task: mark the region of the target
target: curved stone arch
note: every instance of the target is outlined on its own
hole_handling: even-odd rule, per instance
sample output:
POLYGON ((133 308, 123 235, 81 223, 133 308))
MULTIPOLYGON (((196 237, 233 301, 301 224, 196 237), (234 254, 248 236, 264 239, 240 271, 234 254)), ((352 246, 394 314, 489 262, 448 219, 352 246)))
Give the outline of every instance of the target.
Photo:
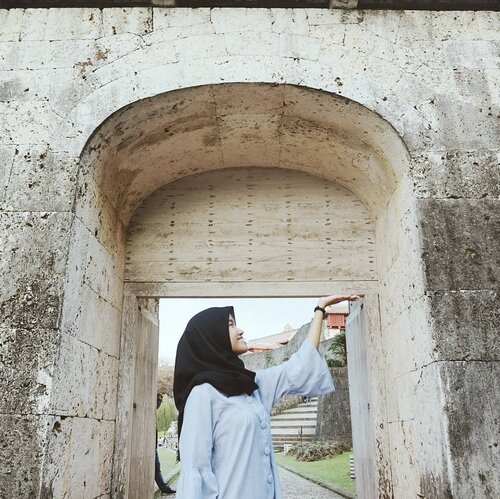
MULTIPOLYGON (((398 46, 398 53, 403 53, 405 63, 372 55, 362 44, 349 46, 349 57, 344 57, 341 39, 329 44, 319 42, 312 26, 309 34, 295 34, 290 23, 282 23, 268 43, 259 42, 259 37, 266 33, 265 28, 235 33, 231 27, 220 27, 217 33, 207 31, 211 21, 209 17, 197 25, 193 33, 184 34, 185 26, 170 26, 167 31, 159 28, 141 37, 131 34, 121 53, 102 60, 101 53, 117 51, 115 47, 108 48, 103 41, 87 59, 92 63, 81 66, 83 82, 77 83, 76 94, 84 96, 67 110, 68 118, 61 130, 62 141, 72 136, 75 155, 79 153, 88 139, 104 120, 117 111, 131 103, 183 88, 224 83, 260 83, 297 85, 337 94, 360 103, 393 124, 401 136, 411 145, 416 139, 415 131, 429 121, 429 108, 424 112, 414 105, 415 95, 432 95, 432 87, 415 76, 415 70, 421 62, 410 47, 398 46), (411 90, 411 99, 407 99, 398 86, 402 79, 411 90), (412 135, 405 136, 410 122, 413 128, 412 135), (405 64, 414 57, 415 68, 405 64), (375 56, 381 64, 369 62, 375 56)), ((371 43, 383 44, 380 50, 389 50, 392 45, 355 22, 344 25, 340 12, 322 13, 331 19, 322 22, 334 24, 371 43)), ((264 17, 279 15, 275 12, 263 13, 264 17)))
POLYGON ((358 103, 331 93, 298 86, 242 83, 226 84, 181 89, 138 101, 117 111, 98 128, 86 145, 82 158, 82 179, 87 184, 94 182, 94 187, 103 192, 125 225, 140 202, 159 187, 179 178, 206 170, 244 166, 273 166, 299 170, 336 182, 350 190, 366 203, 374 215, 388 203, 393 193, 407 175, 409 156, 404 142, 391 125, 379 116, 358 103))
MULTIPOLYGON (((84 284, 88 284, 87 302, 97 301, 115 312, 139 306, 135 296, 146 297, 170 296, 171 286, 153 289, 155 283, 146 283, 137 275, 124 288, 126 264, 126 236, 130 219, 140 204, 161 187, 182 178, 207 171, 241 167, 297 170, 341 185, 366 205, 375 224, 375 253, 377 271, 368 281, 328 281, 313 283, 305 293, 301 282, 274 282, 272 296, 310 296, 329 292, 333 282, 338 292, 369 292, 365 299, 370 309, 370 323, 376 333, 369 339, 368 369, 374 379, 370 394, 375 437, 381 443, 374 458, 375 474, 388 483, 387 475, 394 464, 389 461, 389 435, 383 429, 387 416, 384 370, 384 346, 378 338, 380 327, 393 327, 383 332, 389 337, 410 326, 399 315, 422 287, 413 191, 408 188, 409 155, 404 141, 391 124, 361 104, 328 92, 291 85, 274 85, 260 82, 208 85, 182 89, 139 100, 115 112, 102 123, 87 142, 81 157, 78 192, 75 207, 75 242, 70 252, 70 270, 74 257, 76 272, 70 271, 67 299, 77 291, 80 240, 88 241, 87 259, 91 271, 84 276, 84 284), (379 317, 378 292, 382 298, 379 317)), ((117 491, 127 479, 127 455, 126 428, 130 427, 130 385, 119 386, 113 482, 117 491)), ((219 278, 212 283, 201 282, 187 291, 181 285, 175 296, 200 296, 204 293, 221 293, 219 278)), ((257 281, 238 285, 238 296, 254 296, 257 281)), ((115 330, 106 329, 107 337, 119 338, 120 330, 115 324, 115 330)), ((134 366, 120 362, 120 372, 135 370, 134 366)), ((121 343, 123 359, 130 358, 121 343)), ((407 370, 407 357, 403 356, 401 362, 407 370)))

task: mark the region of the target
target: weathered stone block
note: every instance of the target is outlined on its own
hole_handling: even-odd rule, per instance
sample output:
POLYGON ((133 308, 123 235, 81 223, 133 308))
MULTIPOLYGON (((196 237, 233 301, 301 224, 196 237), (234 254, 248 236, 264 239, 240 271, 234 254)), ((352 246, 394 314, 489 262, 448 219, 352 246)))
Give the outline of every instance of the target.
POLYGON ((256 11, 252 9, 244 8, 225 9, 221 8, 215 8, 210 10, 210 20, 214 27, 216 33, 238 32, 251 31, 258 31, 271 32, 273 23, 273 11, 269 9, 260 9, 256 11))
POLYGON ((405 379, 399 378, 388 380, 387 387, 388 407, 391 403, 398 405, 398 413, 394 415, 395 419, 389 420, 387 428, 389 434, 391 459, 393 470, 391 480, 394 489, 395 497, 417 496, 451 498, 447 463, 448 461, 445 439, 446 425, 442 413, 442 390, 439 378, 439 363, 432 363, 407 375, 405 379))
MULTIPOLYGON (((44 34, 45 39, 54 40, 82 40, 86 39, 93 40, 100 38, 104 35, 102 18, 103 14, 103 9, 87 8, 76 8, 71 10, 63 9, 43 9, 42 12, 47 16, 45 24, 44 34)), ((32 24, 37 23, 30 23, 30 29, 32 24)))
MULTIPOLYGON (((461 69, 460 80, 472 80, 460 85, 456 92, 448 93, 443 89, 438 110, 438 119, 435 134, 437 138, 433 145, 429 143, 429 149, 439 150, 443 148, 450 150, 462 149, 467 150, 478 150, 483 149, 498 150, 498 139, 500 132, 499 115, 488 91, 485 96, 483 92, 489 78, 495 78, 491 70, 484 70, 489 73, 486 77, 486 82, 482 83, 475 76, 476 69, 461 69), (471 97, 459 101, 453 96, 466 91, 471 94, 471 97), (477 94, 483 94, 483 100, 478 102, 477 94)), ((492 66, 496 64, 491 58, 488 63, 492 66)))
POLYGON ((416 440, 415 436, 416 429, 413 421, 408 421, 388 422, 388 430, 393 460, 392 464, 393 468, 399 470, 391 476, 393 489, 404 488, 407 496, 418 497, 420 492, 419 487, 419 478, 417 469, 413 466, 414 460, 416 440))
MULTIPOLYGON (((80 59, 87 50, 89 44, 89 40, 73 40, 69 43, 67 40, 49 41, 29 41, 0 42, 0 53, 4 54, 4 57, 0 59, 0 70, 43 70, 49 68, 72 68, 76 64, 86 62, 80 59), (42 58, 38 55, 41 53, 45 54, 42 58)), ((37 104, 35 100, 31 105, 37 104)), ((45 120, 45 125, 49 122, 45 120)))
POLYGON ((111 254, 92 234, 89 238, 85 266, 85 283, 106 301, 110 302, 116 309, 121 309, 123 286, 123 255, 111 254))
POLYGON ((2 430, 0 437, 0 476, 0 497, 5 498, 27 499, 40 496, 38 494, 40 483, 41 468, 45 445, 44 435, 48 424, 48 418, 39 416, 19 415, 10 415, 0 414, 0 423, 2 430))
POLYGON ((52 382, 53 367, 58 349, 59 339, 59 330, 37 328, 31 329, 11 329, 0 326, 0 362, 2 374, 0 378, 0 413, 23 414, 38 414, 47 412, 52 382))
POLYGON ((73 9, 70 11, 63 9, 25 9, 21 10, 12 10, 9 16, 9 11, 5 14, 7 25, 11 25, 11 36, 5 38, 17 41, 24 40, 50 40, 73 39, 92 39, 102 37, 102 11, 95 9, 73 9))
MULTIPOLYGON (((205 23, 182 26, 173 26, 157 29, 141 37, 146 44, 151 44, 169 40, 175 40, 181 38, 189 37, 194 35, 209 34, 214 34, 214 29, 212 24, 208 22, 203 22, 205 23)), ((173 9, 166 9, 162 12, 171 12, 173 9)), ((156 23, 156 15, 155 17, 155 25, 156 23)))
POLYGON ((436 360, 435 342, 432 334, 433 330, 432 322, 430 319, 429 304, 426 296, 422 295, 414 302, 408 310, 407 323, 409 325, 410 337, 410 350, 414 365, 418 368, 420 368, 430 364, 436 360))
MULTIPOLYGON (((6 188, 8 184, 11 173, 12 165, 16 153, 16 149, 13 145, 9 146, 4 145, 0 145, 0 207, 3 203, 5 198, 5 194, 6 188)), ((0 82, 0 101, 3 97, 4 85, 0 82)))
POLYGON ((0 24, 3 28, 0 33, 0 41, 18 41, 20 37, 19 34, 21 26, 23 21, 24 15, 24 10, 18 9, 0 9, 0 24))
POLYGON ((497 290, 500 276, 500 200, 429 200, 419 200, 418 206, 421 222, 422 247, 427 289, 431 291, 446 290, 497 290))
POLYGON ((259 31, 257 32, 247 32, 243 35, 239 33, 233 33, 225 34, 225 40, 228 54, 233 55, 248 55, 262 53, 262 51, 276 52, 278 49, 278 45, 279 37, 277 33, 271 33, 259 31))
MULTIPOLYGON (((151 9, 120 8, 114 9, 105 9, 102 11, 104 30, 104 35, 109 36, 124 33, 131 33, 143 35, 152 31, 153 27, 153 13, 151 9)), ((162 12, 168 12, 167 9, 162 12)), ((161 11, 157 13, 159 15, 161 11)))
MULTIPOLYGON (((344 26, 340 25, 334 27, 330 25, 310 25, 307 33, 296 33, 299 34, 309 34, 313 37, 323 39, 322 47, 320 52, 319 61, 324 62, 334 54, 340 52, 343 48, 342 43, 346 34, 346 30, 344 26)), ((298 30, 293 29, 284 31, 289 32, 293 33, 298 30)))
MULTIPOLYGON (((440 363, 436 362, 423 367, 419 371, 419 377, 413 393, 415 410, 412 416, 413 428, 413 445, 414 454, 410 457, 418 463, 418 473, 421 490, 415 491, 426 497, 449 499, 452 497, 450 483, 453 479, 449 476, 448 463, 449 452, 446 441, 446 421, 443 416, 442 399, 443 394, 440 379, 440 363)), ((398 497, 406 497, 407 494, 403 494, 398 497)), ((404 483, 400 483, 404 488, 404 483)))
POLYGON ((60 154, 55 154, 49 150, 47 146, 20 146, 16 149, 8 184, 6 188, 5 200, 1 205, 7 211, 51 211, 58 212, 71 211, 75 193, 78 159, 66 157, 60 154))
POLYGON ((205 35, 194 35, 188 38, 176 40, 174 41, 175 53, 178 54, 188 54, 188 58, 191 60, 220 57, 223 57, 228 55, 226 48, 225 37, 223 34, 209 34, 205 35))
MULTIPOLYGON (((93 237, 105 248, 111 253, 117 262, 124 257, 124 250, 123 245, 126 238, 126 229, 115 208, 94 179, 89 176, 85 176, 77 192, 75 209, 77 218, 82 222, 89 234, 81 237, 89 243, 90 238, 93 237)), ((82 232, 81 227, 78 232, 82 232)))
POLYGON ((500 344, 498 340, 500 328, 500 296, 499 291, 456 291, 431 293, 428 299, 430 310, 430 315, 433 322, 433 335, 435 343, 434 349, 436 359, 443 360, 478 360, 487 361, 500 360, 500 344))
POLYGON ((500 361, 481 362, 467 361, 465 362, 444 362, 442 368, 442 376, 445 393, 445 409, 448 416, 448 432, 454 480, 452 486, 455 497, 498 497, 500 493, 500 475, 498 467, 500 462, 500 423, 497 394, 500 393, 500 361))
POLYGON ((116 417, 116 400, 118 373, 118 360, 73 337, 62 338, 57 364, 54 370, 52 404, 54 413, 63 415, 112 420, 116 417))
POLYGON ((15 102, 0 103, 0 114, 5 114, 6 118, 0 124, 0 136, 4 137, 5 142, 11 144, 32 144, 55 143, 55 139, 59 129, 63 125, 64 119, 53 110, 47 102, 34 101, 30 102, 15 102))
POLYGON ((62 277, 65 271, 67 246, 72 216, 64 213, 43 213, 17 212, 0 214, 0 271, 3 275, 2 298, 0 305, 0 317, 4 326, 9 326, 13 328, 31 329, 36 327, 53 329, 58 327, 59 310, 62 287, 62 277))
POLYGON ((67 303, 64 307, 61 328, 66 332, 70 332, 83 342, 88 344, 116 358, 119 357, 120 334, 121 324, 121 310, 117 309, 102 297, 100 296, 86 284, 82 284, 78 289, 78 293, 74 294, 72 301, 67 303))
POLYGON ((322 39, 308 36, 295 35, 286 33, 281 33, 279 39, 279 54, 284 57, 299 58, 314 61, 318 59, 322 43, 322 39))
POLYGON ((112 458, 114 434, 114 422, 60 416, 51 418, 48 439, 47 454, 42 481, 42 492, 41 497, 53 498, 66 497, 93 498, 102 496, 110 492, 112 458))
POLYGON ((420 297, 422 293, 422 275, 420 265, 414 260, 408 260, 403 256, 400 255, 391 268, 384 276, 382 283, 384 292, 381 295, 380 300, 382 312, 382 328, 384 329, 391 325, 394 321, 420 297))
POLYGON ((413 157, 411 164, 411 170, 416 196, 424 198, 489 198, 498 199, 500 195, 500 159, 498 151, 445 151, 424 153, 413 157))
MULTIPOLYGON (((87 80, 88 84, 92 84, 94 88, 103 85, 128 74, 132 74, 134 70, 138 70, 141 63, 147 63, 147 61, 141 61, 141 56, 146 59, 150 59, 152 54, 140 36, 129 33, 125 33, 109 37, 102 38, 95 42, 91 50, 87 50, 87 59, 76 66, 82 80, 87 80), (116 61, 122 57, 129 58, 129 64, 115 64, 116 61)), ((163 46, 165 53, 159 57, 166 57, 171 51, 170 47, 163 46)), ((73 100, 75 96, 68 95, 67 98, 73 100)), ((160 48, 157 44, 154 50, 160 48)))
POLYGON ((193 9, 164 9, 158 8, 153 10, 154 31, 161 30, 172 27, 178 27, 183 28, 187 26, 199 25, 206 23, 210 23, 211 17, 219 9, 209 9, 205 8, 193 9))
POLYGON ((303 35, 309 34, 308 15, 306 10, 292 9, 272 9, 273 19, 271 30, 275 32, 284 32, 292 34, 303 35))

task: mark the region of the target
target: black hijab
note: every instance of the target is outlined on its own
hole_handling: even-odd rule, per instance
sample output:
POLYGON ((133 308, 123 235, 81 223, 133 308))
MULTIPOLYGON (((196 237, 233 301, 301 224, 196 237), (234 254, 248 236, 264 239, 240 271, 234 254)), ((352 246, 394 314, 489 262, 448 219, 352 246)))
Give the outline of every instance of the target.
POLYGON ((228 325, 229 315, 235 318, 233 307, 213 307, 200 312, 190 319, 178 344, 176 358, 174 376, 174 397, 176 406, 179 412, 178 421, 178 436, 180 437, 183 420, 185 404, 191 391, 195 386, 205 383, 209 383, 220 392, 229 397, 246 393, 250 395, 258 386, 255 382, 255 373, 246 369, 242 360, 232 351, 228 325))

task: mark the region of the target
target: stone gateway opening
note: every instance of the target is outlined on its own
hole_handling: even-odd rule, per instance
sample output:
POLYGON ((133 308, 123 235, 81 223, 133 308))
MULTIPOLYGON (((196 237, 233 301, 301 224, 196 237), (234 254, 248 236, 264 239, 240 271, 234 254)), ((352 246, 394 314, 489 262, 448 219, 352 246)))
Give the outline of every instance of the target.
MULTIPOLYGON (((133 437, 133 428, 153 426, 154 395, 136 386, 155 386, 154 360, 157 344, 156 298, 167 296, 316 296, 330 291, 364 293, 372 325, 366 348, 366 360, 372 383, 370 423, 374 440, 370 477, 375 477, 380 494, 392 495, 392 473, 397 464, 392 461, 390 437, 392 402, 398 400, 394 384, 386 382, 390 372, 400 380, 399 390, 411 391, 411 344, 400 345, 397 357, 392 346, 403 331, 407 341, 423 341, 412 332, 418 325, 400 316, 410 303, 415 311, 421 306, 409 291, 421 286, 418 258, 414 203, 405 174, 408 155, 399 135, 382 118, 355 102, 328 93, 289 85, 247 84, 222 84, 183 89, 133 103, 110 117, 91 138, 83 155, 76 210, 78 217, 76 242, 86 238, 106 264, 95 275, 94 288, 107 290, 110 306, 119 311, 123 292, 123 320, 106 333, 122 341, 113 389, 118 391, 113 469, 113 493, 120 497, 151 493, 149 439, 133 437)), ((364 497, 376 486, 372 482, 364 497)))

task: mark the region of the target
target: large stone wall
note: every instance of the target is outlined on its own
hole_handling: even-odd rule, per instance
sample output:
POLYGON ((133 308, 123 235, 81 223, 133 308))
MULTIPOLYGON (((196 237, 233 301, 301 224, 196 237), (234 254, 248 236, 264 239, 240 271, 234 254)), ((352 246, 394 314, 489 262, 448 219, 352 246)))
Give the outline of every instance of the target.
MULTIPOLYGON (((498 495, 498 382, 499 276, 498 231, 500 175, 498 166, 499 108, 497 55, 500 31, 498 14, 490 12, 414 12, 245 9, 13 9, 0 11, 0 169, 0 267, 3 275, 1 304, 0 495, 8 497, 66 497, 71 486, 93 498, 111 495, 111 460, 116 420, 126 233, 129 218, 144 199, 161 185, 199 170, 235 166, 239 144, 245 144, 247 156, 265 162, 277 136, 286 164, 252 162, 258 166, 287 166, 340 183, 366 204, 376 222, 376 257, 380 286, 370 292, 379 294, 380 332, 369 339, 376 394, 375 437, 380 448, 379 464, 389 471, 390 493, 399 498, 411 493, 432 497, 485 497, 498 495), (191 132, 178 124, 195 121, 171 91, 201 86, 198 97, 220 83, 265 84, 260 100, 252 92, 253 114, 260 114, 256 103, 271 107, 271 88, 289 85, 286 101, 295 114, 274 129, 270 119, 266 138, 252 140, 254 119, 242 115, 248 103, 235 101, 232 122, 225 124, 211 99, 191 132), (319 90, 334 103, 330 109, 311 89, 319 90), (226 136, 232 145, 217 149, 226 136), (352 138, 364 148, 348 147, 352 138), (161 122, 174 115, 176 124, 161 122)), ((280 287, 280 294, 304 294, 301 282, 280 287)), ((209 292, 228 296, 223 284, 209 292)), ((263 288, 241 285, 249 295, 263 288)), ((337 289, 353 288, 351 283, 336 282, 337 289)), ((264 292, 276 294, 276 284, 264 292)))
POLYGON ((316 438, 320 440, 332 440, 348 447, 352 447, 352 436, 349 397, 349 390, 348 373, 346 367, 331 368, 331 374, 335 383, 335 392, 318 398, 318 416, 316 430, 316 438))

